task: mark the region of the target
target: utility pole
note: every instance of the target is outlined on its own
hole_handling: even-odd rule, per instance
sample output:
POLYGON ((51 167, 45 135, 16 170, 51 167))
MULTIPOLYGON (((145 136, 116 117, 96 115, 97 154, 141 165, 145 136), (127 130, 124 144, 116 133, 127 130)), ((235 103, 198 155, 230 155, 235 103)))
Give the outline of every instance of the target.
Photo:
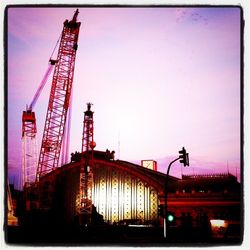
POLYGON ((164 209, 164 238, 167 238, 168 220, 167 222, 168 214, 167 198, 168 192, 168 187, 169 175, 170 169, 173 163, 177 161, 178 160, 180 160, 180 163, 183 163, 184 167, 189 166, 189 154, 187 153, 186 152, 185 148, 183 147, 181 151, 179 151, 180 156, 171 162, 170 163, 168 167, 165 182, 165 190, 164 209))

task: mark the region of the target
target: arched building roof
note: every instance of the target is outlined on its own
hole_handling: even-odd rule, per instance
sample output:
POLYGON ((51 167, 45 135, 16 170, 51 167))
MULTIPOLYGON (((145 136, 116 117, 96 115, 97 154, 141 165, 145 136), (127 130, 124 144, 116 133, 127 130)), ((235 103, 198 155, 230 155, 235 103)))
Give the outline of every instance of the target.
MULTIPOLYGON (((155 188, 161 197, 164 193, 164 187, 166 178, 166 174, 153 170, 152 170, 130 162, 121 160, 113 160, 106 157, 106 152, 100 151, 93 151, 93 160, 94 158, 93 166, 94 170, 96 168, 107 167, 114 168, 121 171, 126 172, 140 179, 149 185, 155 188)), ((80 165, 80 155, 82 154, 75 152, 77 153, 73 154, 78 156, 76 158, 72 157, 73 161, 70 163, 63 166, 49 173, 47 176, 60 174, 61 172, 68 171, 72 168, 78 168, 80 165)), ((169 175, 169 185, 171 191, 172 187, 179 179, 169 175)))

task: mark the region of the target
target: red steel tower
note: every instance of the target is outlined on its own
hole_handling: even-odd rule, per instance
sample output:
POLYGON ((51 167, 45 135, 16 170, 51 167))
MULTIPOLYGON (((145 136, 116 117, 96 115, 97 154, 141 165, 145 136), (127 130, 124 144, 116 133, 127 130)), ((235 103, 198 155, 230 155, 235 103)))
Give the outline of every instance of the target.
POLYGON ((77 9, 71 21, 66 20, 63 27, 58 54, 54 71, 49 101, 46 118, 38 164, 36 176, 36 181, 39 181, 40 178, 58 167, 62 141, 65 131, 65 126, 70 100, 73 79, 77 47, 78 37, 81 22, 77 22, 78 9, 77 9))
POLYGON ((93 175, 92 171, 93 159, 93 150, 96 144, 93 139, 94 134, 93 113, 95 113, 91 111, 91 103, 87 103, 87 111, 84 112, 83 132, 82 143, 82 154, 85 160, 81 166, 80 175, 80 179, 79 202, 79 212, 81 221, 79 222, 82 224, 88 224, 91 222, 92 208, 92 195, 93 175))
POLYGON ((82 152, 86 152, 90 151, 91 148, 92 150, 92 144, 94 143, 93 139, 94 131, 93 112, 94 113, 91 109, 92 104, 91 103, 87 103, 87 111, 84 112, 83 132, 82 143, 82 152))

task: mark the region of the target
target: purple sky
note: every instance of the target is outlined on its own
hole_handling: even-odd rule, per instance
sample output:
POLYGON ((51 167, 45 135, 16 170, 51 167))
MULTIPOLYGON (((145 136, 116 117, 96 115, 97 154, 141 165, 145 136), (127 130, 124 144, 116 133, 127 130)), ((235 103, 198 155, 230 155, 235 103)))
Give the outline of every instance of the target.
MULTIPOLYGON (((78 18, 81 23, 75 71, 71 131, 70 152, 80 151, 83 125, 83 113, 86 109, 86 103, 90 101, 94 104, 95 140, 97 144, 96 150, 116 150, 116 158, 139 163, 143 159, 154 159, 158 161, 158 170, 165 172, 169 162, 179 156, 178 152, 184 145, 189 153, 191 167, 182 169, 183 174, 227 172, 227 166, 232 174, 240 173, 240 20, 240 8, 80 8, 78 18)), ((51 53, 62 30, 64 19, 71 19, 76 8, 9 8, 8 13, 8 162, 10 180, 19 178, 21 167, 21 120, 22 112, 31 101, 46 70, 51 53)), ((51 81, 49 79, 34 109, 37 117, 39 151, 49 96, 51 81)), ((177 162, 170 173, 179 177, 182 166, 177 162)))

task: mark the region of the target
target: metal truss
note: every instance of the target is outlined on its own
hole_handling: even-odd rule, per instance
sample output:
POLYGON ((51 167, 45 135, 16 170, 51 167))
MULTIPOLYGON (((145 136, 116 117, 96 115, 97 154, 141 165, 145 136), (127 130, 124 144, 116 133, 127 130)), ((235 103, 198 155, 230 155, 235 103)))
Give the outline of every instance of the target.
POLYGON ((86 158, 81 160, 80 177, 79 199, 78 206, 78 211, 81 217, 81 222, 79 223, 89 224, 91 223, 92 209, 92 197, 93 175, 92 169, 93 165, 93 151, 94 143, 93 139, 94 133, 93 112, 91 110, 91 103, 87 103, 87 111, 84 112, 83 132, 82 141, 82 155, 86 158))
POLYGON ((37 135, 36 121, 35 112, 30 111, 32 110, 26 110, 28 111, 23 111, 22 120, 22 182, 21 186, 22 188, 30 186, 35 180, 36 169, 37 163, 37 146, 36 133, 37 135))
POLYGON ((52 83, 44 130, 36 177, 37 182, 40 178, 58 167, 59 158, 60 154, 65 125, 70 99, 72 85, 73 79, 77 46, 78 37, 80 25, 80 22, 76 22, 76 18, 78 13, 78 9, 74 15, 73 19, 69 22, 68 20, 65 20, 62 34, 56 63, 52 83))

